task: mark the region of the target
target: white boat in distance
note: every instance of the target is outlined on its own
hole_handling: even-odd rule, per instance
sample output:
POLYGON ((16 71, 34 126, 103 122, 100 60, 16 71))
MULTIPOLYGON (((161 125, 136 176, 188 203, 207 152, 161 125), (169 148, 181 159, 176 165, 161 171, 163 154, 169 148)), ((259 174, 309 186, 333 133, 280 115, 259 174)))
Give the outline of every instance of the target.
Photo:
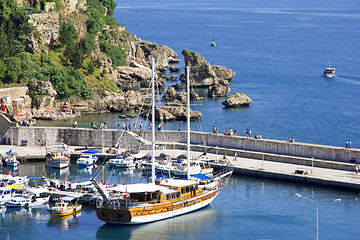
POLYGON ((328 67, 324 69, 324 73, 323 73, 325 77, 330 78, 335 78, 336 74, 335 76, 335 68, 331 68, 330 66, 330 62, 328 67))
POLYGON ((216 46, 215 40, 213 39, 210 44, 210 46, 216 46))
POLYGON ((53 168, 57 168, 60 169, 68 167, 70 163, 70 155, 68 151, 68 146, 65 144, 59 144, 61 145, 48 146, 46 149, 46 157, 45 155, 46 161, 46 166, 53 168))

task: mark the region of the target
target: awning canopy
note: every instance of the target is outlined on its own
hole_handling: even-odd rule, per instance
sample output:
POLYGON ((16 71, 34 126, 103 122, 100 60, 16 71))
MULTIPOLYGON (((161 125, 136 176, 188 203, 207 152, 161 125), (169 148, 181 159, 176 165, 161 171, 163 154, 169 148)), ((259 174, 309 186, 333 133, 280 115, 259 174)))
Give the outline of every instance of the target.
POLYGON ((100 152, 99 150, 95 149, 92 149, 84 151, 81 153, 86 154, 96 154, 100 152))

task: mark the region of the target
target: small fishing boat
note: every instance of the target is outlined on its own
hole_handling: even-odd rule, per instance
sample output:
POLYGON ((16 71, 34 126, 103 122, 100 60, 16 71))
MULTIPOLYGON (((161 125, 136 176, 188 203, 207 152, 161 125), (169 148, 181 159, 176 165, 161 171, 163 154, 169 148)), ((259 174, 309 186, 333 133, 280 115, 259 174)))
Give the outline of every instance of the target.
POLYGON ((70 163, 70 156, 68 150, 68 146, 65 144, 59 144, 61 145, 56 145, 47 147, 46 150, 46 157, 45 155, 46 161, 46 166, 49 167, 60 169, 68 167, 70 163))
POLYGON ((15 168, 19 166, 19 161, 16 159, 17 153, 12 151, 11 149, 10 151, 6 152, 6 155, 4 160, 6 167, 15 168))
POLYGON ((75 216, 81 211, 82 205, 78 204, 72 204, 63 200, 60 200, 54 204, 56 205, 54 206, 49 210, 53 218, 57 217, 74 216, 75 216))
POLYGON ((324 73, 323 73, 325 77, 330 78, 334 78, 335 76, 335 68, 331 68, 330 66, 330 62, 328 67, 324 69, 324 73))
POLYGON ((216 46, 215 40, 213 39, 210 44, 210 46, 216 46))
POLYGON ((80 157, 76 162, 79 168, 80 167, 87 167, 93 165, 98 159, 98 157, 93 154, 95 154, 99 153, 99 150, 93 149, 85 151, 80 155, 80 157))

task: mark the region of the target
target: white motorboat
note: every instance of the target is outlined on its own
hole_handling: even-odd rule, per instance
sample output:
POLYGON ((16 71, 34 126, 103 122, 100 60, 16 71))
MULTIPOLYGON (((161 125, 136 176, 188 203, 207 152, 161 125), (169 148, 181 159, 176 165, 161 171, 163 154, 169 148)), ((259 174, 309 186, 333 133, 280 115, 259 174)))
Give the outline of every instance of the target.
POLYGON ((17 194, 12 196, 11 200, 5 202, 4 205, 8 208, 12 208, 31 207, 37 207, 45 204, 49 202, 50 196, 46 197, 38 198, 34 195, 32 194, 17 194))
POLYGON ((79 168, 80 167, 87 167, 93 165, 98 159, 98 157, 93 154, 95 154, 99 153, 99 150, 89 150, 82 152, 82 153, 80 157, 76 162, 79 168))
POLYGON ((70 163, 70 156, 68 150, 68 146, 65 144, 59 144, 61 145, 56 145, 47 147, 46 150, 46 166, 60 169, 68 167, 70 163))
POLYGON ((330 78, 334 78, 336 76, 335 73, 335 68, 331 68, 330 66, 330 62, 328 67, 324 69, 324 73, 323 73, 325 77, 330 78))
POLYGON ((6 152, 6 155, 4 160, 6 167, 14 168, 18 167, 20 163, 19 162, 16 158, 17 154, 17 153, 12 151, 11 149, 10 151, 6 152))
POLYGON ((10 201, 12 197, 13 190, 12 188, 4 187, 0 187, 0 206, 4 205, 6 201, 10 201))
POLYGON ((215 40, 213 39, 210 44, 210 46, 216 46, 215 40))
POLYGON ((8 174, 0 174, 0 186, 15 185, 26 185, 29 181, 29 179, 25 176, 12 176, 10 171, 8 174))
POLYGON ((118 154, 116 155, 115 156, 115 157, 111 159, 107 162, 108 167, 111 168, 116 166, 115 164, 119 163, 120 161, 124 159, 124 157, 118 154))
POLYGON ((135 160, 131 157, 127 157, 123 159, 122 159, 114 164, 116 166, 114 167, 121 168, 135 168, 136 164, 134 161, 135 160))

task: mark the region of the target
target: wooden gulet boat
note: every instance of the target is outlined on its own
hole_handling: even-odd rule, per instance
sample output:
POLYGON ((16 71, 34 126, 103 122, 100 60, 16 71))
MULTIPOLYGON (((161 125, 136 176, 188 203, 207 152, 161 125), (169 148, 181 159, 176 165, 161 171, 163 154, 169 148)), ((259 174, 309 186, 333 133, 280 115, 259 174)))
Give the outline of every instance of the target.
MULTIPOLYGON (((152 157, 152 183, 122 185, 113 187, 111 192, 116 192, 118 196, 114 197, 108 192, 104 185, 97 183, 94 178, 91 180, 103 199, 99 199, 96 204, 96 213, 98 218, 106 223, 121 224, 139 224, 152 222, 169 218, 194 211, 209 205, 219 193, 222 186, 221 177, 199 181, 190 180, 190 173, 187 174, 187 179, 165 179, 156 181, 155 176, 154 157, 152 157)), ((155 156, 155 118, 154 77, 154 59, 152 65, 152 123, 152 156, 155 156)), ((188 143, 187 154, 189 160, 190 154, 190 102, 188 93, 188 109, 187 113, 188 117, 188 132, 187 139, 188 143)), ((187 66, 187 90, 189 93, 189 69, 187 66)), ((229 175, 233 172, 231 171, 222 176, 229 175)))

